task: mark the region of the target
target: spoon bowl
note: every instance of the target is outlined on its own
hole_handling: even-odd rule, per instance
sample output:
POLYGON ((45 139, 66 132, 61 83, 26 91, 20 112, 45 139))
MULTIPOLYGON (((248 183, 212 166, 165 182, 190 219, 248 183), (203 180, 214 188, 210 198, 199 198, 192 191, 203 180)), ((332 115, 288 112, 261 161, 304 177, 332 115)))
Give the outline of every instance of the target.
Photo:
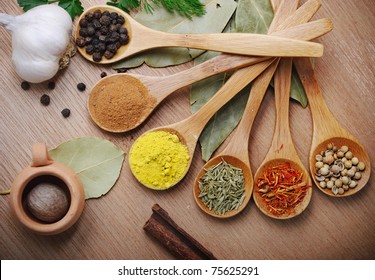
POLYGON ((358 192, 365 187, 368 181, 371 173, 370 161, 369 157, 364 147, 357 141, 350 138, 342 137, 336 136, 338 137, 332 137, 321 142, 311 151, 309 161, 310 171, 314 182, 319 189, 327 195, 334 197, 343 197, 350 196, 358 192), (358 185, 354 188, 350 188, 341 195, 335 195, 330 189, 321 187, 315 175, 316 174, 315 165, 316 161, 315 159, 315 155, 320 154, 321 151, 325 151, 328 144, 333 143, 338 147, 344 146, 348 146, 350 150, 354 156, 359 158, 359 160, 365 163, 366 168, 361 173, 361 179, 357 181, 358 185))
POLYGON ((253 186, 253 177, 248 163, 246 163, 237 157, 230 155, 226 155, 222 154, 224 155, 217 156, 208 161, 200 171, 197 175, 194 184, 193 192, 194 198, 197 204, 201 210, 214 217, 219 218, 229 218, 234 216, 238 214, 243 210, 244 210, 250 200, 252 194, 253 186), (214 210, 210 210, 203 202, 199 197, 200 193, 201 193, 199 185, 200 178, 205 174, 205 170, 220 163, 221 162, 225 162, 237 168, 239 168, 243 171, 244 183, 244 193, 245 197, 241 205, 236 209, 227 212, 223 214, 217 214, 214 210))
POLYGON ((343 128, 331 112, 326 104, 322 93, 317 82, 311 62, 309 59, 295 59, 295 65, 308 98, 313 122, 313 133, 309 159, 310 169, 311 175, 317 187, 324 193, 332 197, 343 197, 350 196, 360 191, 368 182, 371 172, 370 159, 366 150, 356 137, 343 128), (334 195, 332 191, 326 188, 322 188, 315 176, 315 156, 322 151, 325 151, 330 143, 334 144, 338 149, 342 146, 348 146, 353 155, 365 164, 365 169, 362 173, 361 179, 357 181, 357 186, 352 189, 350 188, 342 194, 338 195, 334 195))
MULTIPOLYGON (((194 114, 184 120, 168 126, 160 127, 156 128, 144 133, 132 146, 129 152, 129 157, 130 167, 132 164, 132 160, 133 148, 138 140, 148 133, 156 131, 166 131, 177 136, 181 143, 186 146, 189 154, 189 160, 183 175, 176 179, 168 188, 175 186, 179 181, 183 179, 190 167, 197 141, 206 124, 217 111, 249 83, 262 73, 274 60, 271 59, 237 70, 230 78, 208 102, 194 114)), ((139 182, 147 187, 154 189, 155 188, 144 183, 138 176, 134 169, 130 168, 133 174, 139 182)))
MULTIPOLYGON (((306 191, 305 198, 295 207, 291 213, 285 213, 280 215, 276 215, 272 213, 267 205, 264 200, 261 193, 254 187, 253 195, 255 203, 262 213, 268 216, 273 218, 282 220, 297 216, 303 212, 307 207, 311 199, 312 193, 312 188, 310 187, 306 191)), ((311 179, 308 172, 300 162, 296 162, 287 158, 276 158, 263 162, 257 171, 254 177, 257 181, 267 169, 272 168, 279 165, 288 164, 290 165, 290 167, 296 170, 300 170, 303 174, 302 178, 302 182, 308 186, 312 186, 311 185, 311 179)))
MULTIPOLYGON (((268 152, 264 160, 258 169, 255 175, 255 185, 253 190, 254 200, 261 212, 270 217, 276 219, 287 219, 295 217, 302 213, 308 205, 311 199, 312 194, 311 183, 311 179, 308 172, 303 165, 297 153, 290 133, 289 122, 289 98, 292 64, 292 59, 280 59, 279 65, 275 72, 274 83, 275 91, 276 123, 272 142, 268 152), (257 183, 261 178, 263 174, 267 169, 281 164, 290 164, 291 168, 302 173, 302 181, 307 187, 304 198, 295 205, 292 205, 292 209, 286 209, 283 214, 281 209, 277 214, 272 211, 267 201, 263 199, 259 192, 260 190, 257 183)), ((265 189, 265 194, 269 192, 269 185, 265 189)), ((281 181, 275 179, 278 186, 281 181)), ((283 199, 278 197, 277 199, 283 199)))
MULTIPOLYGON (((79 18, 78 22, 85 17, 88 13, 92 13, 96 10, 104 11, 115 12, 125 18, 125 27, 128 31, 129 41, 126 45, 120 47, 112 58, 108 59, 104 57, 99 61, 94 61, 92 55, 87 54, 84 48, 79 47, 78 50, 84 58, 92 62, 96 62, 102 64, 108 64, 113 63, 145 50, 166 47, 183 47, 246 55, 259 56, 316 57, 322 56, 323 52, 323 46, 317 43, 300 40, 286 38, 278 36, 272 36, 260 34, 240 33, 195 34, 179 34, 163 32, 151 29, 140 24, 125 12, 118 8, 112 6, 98 5, 90 8, 83 12, 79 18)), ((78 23, 75 34, 75 39, 79 38, 81 28, 78 23)))
POLYGON ((250 94, 241 120, 231 140, 224 150, 206 163, 195 178, 193 193, 196 203, 201 209, 201 210, 214 217, 219 218, 228 218, 239 214, 247 205, 251 197, 253 190, 253 177, 251 171, 248 149, 248 145, 251 128, 264 96, 274 72, 278 64, 278 60, 275 60, 261 75, 256 78, 252 85, 250 94), (224 161, 233 166, 242 170, 244 178, 244 190, 245 198, 241 205, 236 209, 228 211, 223 214, 219 214, 205 205, 200 197, 201 192, 200 187, 200 182, 207 169, 224 161))

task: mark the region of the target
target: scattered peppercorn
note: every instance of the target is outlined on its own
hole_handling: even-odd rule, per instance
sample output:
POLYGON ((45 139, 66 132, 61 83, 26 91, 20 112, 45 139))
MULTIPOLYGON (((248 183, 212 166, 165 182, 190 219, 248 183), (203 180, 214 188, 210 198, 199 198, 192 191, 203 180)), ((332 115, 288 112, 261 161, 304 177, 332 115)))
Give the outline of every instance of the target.
POLYGON ((106 72, 102 72, 100 76, 102 77, 100 78, 103 78, 107 76, 107 73, 106 72))
POLYGON ((79 83, 78 82, 77 87, 79 91, 84 91, 86 89, 86 85, 83 83, 79 83))
POLYGON ((125 23, 125 18, 115 12, 95 10, 93 13, 88 13, 84 18, 80 20, 79 25, 80 28, 79 33, 80 36, 76 39, 77 46, 81 48, 85 48, 86 53, 93 56, 93 60, 96 62, 100 62, 104 56, 107 59, 111 59, 122 45, 126 45, 129 41, 128 29, 122 25, 125 23))
POLYGON ((52 90, 53 89, 55 88, 55 82, 51 81, 49 81, 48 84, 48 88, 52 90))
POLYGON ((30 84, 26 81, 23 81, 21 84, 21 88, 24 90, 28 90, 30 88, 30 84))
POLYGON ((48 106, 50 103, 50 96, 46 94, 43 94, 40 99, 41 104, 45 105, 43 106, 48 106))
POLYGON ((62 110, 61 113, 62 114, 64 118, 68 118, 70 115, 70 110, 67 108, 66 108, 62 110))

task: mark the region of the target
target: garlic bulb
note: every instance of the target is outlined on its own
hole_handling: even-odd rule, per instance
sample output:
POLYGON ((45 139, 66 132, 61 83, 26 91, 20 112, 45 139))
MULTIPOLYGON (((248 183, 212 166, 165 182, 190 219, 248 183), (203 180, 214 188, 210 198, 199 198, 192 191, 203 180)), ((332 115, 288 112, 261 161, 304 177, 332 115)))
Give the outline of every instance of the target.
POLYGON ((59 69, 59 61, 68 47, 73 26, 72 20, 69 14, 62 8, 56 5, 49 4, 35 7, 24 13, 18 16, 13 16, 6 14, 0 13, 0 26, 5 26, 12 34, 12 61, 16 71, 19 76, 26 81, 34 83, 39 83, 50 79, 56 74, 59 69))

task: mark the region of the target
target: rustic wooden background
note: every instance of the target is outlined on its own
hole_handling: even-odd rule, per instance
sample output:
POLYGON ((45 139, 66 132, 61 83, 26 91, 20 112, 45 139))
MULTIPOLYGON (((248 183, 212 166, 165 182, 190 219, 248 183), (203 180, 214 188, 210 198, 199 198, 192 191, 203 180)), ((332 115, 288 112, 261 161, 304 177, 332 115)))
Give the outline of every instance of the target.
MULTIPOLYGON (((155 202, 161 205, 177 223, 213 252, 220 259, 375 259, 375 191, 374 166, 368 185, 359 193, 351 197, 338 199, 326 196, 315 187, 310 205, 303 214, 291 220, 281 221, 270 219, 259 211, 252 200, 244 211, 236 217, 228 220, 218 220, 203 213, 195 204, 192 194, 193 180, 203 163, 198 147, 190 171, 180 184, 168 191, 160 192, 150 190, 140 185, 131 174, 126 157, 119 180, 112 190, 104 197, 86 201, 84 211, 79 221, 65 233, 55 236, 41 236, 30 233, 14 220, 10 213, 8 196, 0 196, 0 259, 172 259, 174 257, 141 229, 151 214, 151 207, 155 202)), ((45 83, 31 86, 30 90, 24 92, 20 86, 21 81, 11 65, 11 36, 4 28, 0 28, 0 190, 8 189, 16 175, 30 163, 30 149, 35 142, 45 142, 50 149, 69 139, 84 136, 95 136, 110 140, 127 153, 136 137, 151 128, 181 120, 190 115, 188 89, 184 89, 169 97, 140 128, 130 133, 116 135, 104 132, 94 125, 90 119, 86 107, 89 90, 100 77, 100 72, 115 73, 110 67, 91 64, 79 55, 74 57, 69 68, 55 77, 56 88, 50 91, 45 83), (45 93, 51 95, 51 104, 46 107, 40 104, 39 97, 45 93), (66 107, 71 109, 71 116, 65 120, 59 112, 66 107), (86 83, 88 89, 84 92, 77 91, 76 85, 80 82, 86 83)), ((375 167, 375 110, 375 2, 371 0, 343 1, 339 0, 322 1, 322 6, 315 18, 328 17, 334 22, 334 31, 317 40, 325 45, 324 56, 316 60, 316 74, 328 106, 341 124, 360 140, 367 150, 375 167)), ((273 95, 270 91, 266 96, 254 124, 249 145, 251 164, 254 173, 262 161, 270 144, 275 120, 275 113, 273 95)), ((290 122, 292 134, 298 153, 306 166, 312 130, 310 110, 304 109, 295 102, 291 102, 290 122)), ((188 63, 180 66, 161 69, 140 68, 130 71, 136 73, 160 75, 176 72, 192 66, 188 63)), ((0 2, 0 11, 16 15, 22 12, 15 0, 0 2)), ((83 1, 86 8, 94 4, 104 4, 104 0, 83 1)))

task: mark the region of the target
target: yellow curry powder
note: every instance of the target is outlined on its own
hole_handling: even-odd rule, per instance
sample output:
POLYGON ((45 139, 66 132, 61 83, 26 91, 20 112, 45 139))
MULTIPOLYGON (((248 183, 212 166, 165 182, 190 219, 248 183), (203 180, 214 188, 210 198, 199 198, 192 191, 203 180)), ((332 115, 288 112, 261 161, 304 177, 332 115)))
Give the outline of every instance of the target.
POLYGON ((135 141, 129 155, 129 161, 131 169, 136 178, 144 185, 150 188, 160 190, 167 189, 179 181, 183 177, 186 172, 190 158, 189 152, 187 146, 181 143, 177 135, 164 131, 153 131, 143 135, 135 141))
POLYGON ((109 76, 103 79, 93 88, 88 101, 88 109, 92 118, 99 127, 108 131, 115 132, 120 132, 127 131, 135 127, 149 112, 153 110, 156 100, 149 92, 148 88, 140 81, 136 78, 129 75, 119 75, 117 76, 109 76))

